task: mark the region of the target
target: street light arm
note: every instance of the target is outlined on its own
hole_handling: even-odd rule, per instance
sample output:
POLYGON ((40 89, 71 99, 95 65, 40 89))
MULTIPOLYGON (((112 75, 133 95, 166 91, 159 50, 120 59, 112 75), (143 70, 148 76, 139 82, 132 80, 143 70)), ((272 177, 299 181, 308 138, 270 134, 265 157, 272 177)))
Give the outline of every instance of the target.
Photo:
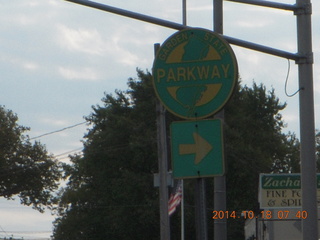
POLYGON ((127 17, 143 21, 170 28, 178 30, 186 29, 184 28, 188 27, 181 24, 157 18, 142 14, 122 9, 103 4, 86 0, 66 0, 64 1, 72 2, 78 4, 108 12, 127 17))
MULTIPOLYGON (((64 0, 70 2, 71 2, 93 8, 123 16, 150 23, 177 30, 182 30, 189 27, 182 24, 177 23, 146 15, 126 10, 99 3, 86 0, 64 0)), ((231 44, 250 49, 263 52, 269 54, 280 57, 297 61, 302 60, 306 58, 305 56, 301 56, 295 53, 292 53, 253 43, 234 38, 222 35, 226 40, 231 44)))

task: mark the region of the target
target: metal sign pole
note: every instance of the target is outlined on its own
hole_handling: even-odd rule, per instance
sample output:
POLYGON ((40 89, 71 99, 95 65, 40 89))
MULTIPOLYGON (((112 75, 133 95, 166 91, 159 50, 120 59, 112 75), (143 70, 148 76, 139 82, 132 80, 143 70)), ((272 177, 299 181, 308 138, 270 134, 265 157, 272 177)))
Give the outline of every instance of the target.
POLYGON ((195 210, 196 230, 196 239, 199 240, 207 240, 208 238, 207 222, 206 205, 206 200, 205 183, 205 179, 203 178, 199 178, 195 179, 195 210))
MULTIPOLYGON (((214 209, 216 210, 226 212, 226 176, 218 176, 214 178, 214 209)), ((222 0, 213 0, 213 14, 214 20, 213 24, 214 28, 214 31, 220 34, 223 34, 223 4, 222 0)), ((224 219, 214 219, 214 240, 227 240, 227 220, 223 218, 224 219)), ((224 109, 214 116, 224 120, 224 109)))
MULTIPOLYGON (((159 173, 159 178, 160 182, 159 189, 160 211, 160 240, 170 240, 170 221, 168 211, 168 194, 167 175, 168 169, 167 150, 166 131, 165 114, 165 110, 162 104, 158 100, 156 105, 157 115, 157 131, 158 151, 159 173)), ((155 52, 155 56, 161 44, 155 44, 154 48, 155 52)))
MULTIPOLYGON (((184 240, 185 238, 185 222, 184 205, 184 181, 185 180, 181 179, 182 184, 181 188, 182 187, 181 205, 181 240, 184 240)), ((187 0, 182 0, 182 21, 184 26, 188 25, 187 24, 187 0)))
POLYGON ((300 132, 301 150, 300 154, 301 160, 301 178, 302 200, 302 211, 307 211, 308 217, 302 220, 302 228, 303 240, 318 240, 317 195, 316 169, 315 146, 315 133, 314 112, 313 79, 313 61, 311 29, 311 4, 309 0, 297 0, 296 5, 302 7, 301 10, 294 12, 297 16, 298 51, 298 53, 307 57, 305 61, 298 61, 299 79, 299 86, 301 90, 299 94, 300 106, 300 132))
POLYGON ((186 0, 183 0, 182 4, 183 14, 183 25, 186 26, 187 24, 187 4, 186 0))

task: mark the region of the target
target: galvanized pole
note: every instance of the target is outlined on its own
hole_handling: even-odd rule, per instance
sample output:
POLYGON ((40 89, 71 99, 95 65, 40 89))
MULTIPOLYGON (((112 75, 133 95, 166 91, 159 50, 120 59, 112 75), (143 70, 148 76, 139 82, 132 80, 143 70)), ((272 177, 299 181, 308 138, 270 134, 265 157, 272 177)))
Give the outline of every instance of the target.
MULTIPOLYGON (((214 210, 222 211, 226 211, 226 175, 222 176, 218 176, 214 178, 214 210)), ((220 34, 223 34, 223 4, 222 0, 213 0, 214 16, 214 31, 220 34)), ((214 220, 214 240, 227 240, 227 222, 226 218, 221 218, 223 219, 218 219, 214 220)), ((223 120, 224 120, 224 109, 215 116, 223 120)))
POLYGON ((182 181, 181 186, 182 190, 181 197, 181 240, 184 240, 185 238, 185 230, 184 232, 185 225, 185 221, 184 217, 185 219, 184 212, 184 181, 182 178, 181 183, 182 181))
POLYGON ((315 142, 314 104, 313 77, 313 64, 312 41, 311 18, 312 9, 311 8, 311 2, 308 0, 297 0, 296 5, 302 8, 294 13, 297 15, 298 54, 308 57, 302 61, 298 61, 299 79, 299 83, 300 91, 299 95, 300 101, 300 131, 301 151, 300 155, 301 159, 301 178, 302 200, 302 211, 306 211, 308 214, 307 218, 302 219, 302 230, 303 240, 318 240, 317 207, 317 194, 316 171, 315 142))
POLYGON ((206 200, 205 183, 205 179, 203 178, 197 178, 195 184, 195 206, 196 234, 196 239, 199 240, 207 240, 208 238, 207 222, 206 205, 206 200))
POLYGON ((223 34, 223 1, 221 0, 213 0, 213 14, 214 22, 213 20, 214 31, 220 34, 223 34))
MULTIPOLYGON (((182 184, 181 188, 182 187, 181 205, 181 240, 184 240, 185 238, 185 230, 184 232, 185 226, 185 222, 184 205, 184 181, 185 180, 181 179, 182 184)), ((187 24, 187 5, 186 0, 182 0, 182 21, 184 26, 188 25, 187 24)))
POLYGON ((183 15, 182 19, 183 17, 182 21, 183 19, 183 25, 186 26, 187 24, 187 5, 186 0, 182 0, 183 2, 182 3, 183 15))
MULTIPOLYGON (((168 156, 167 152, 166 129, 165 114, 165 110, 162 104, 157 99, 157 104, 156 108, 157 112, 157 128, 158 150, 159 174, 159 178, 160 182, 159 189, 160 213, 160 240, 170 240, 170 224, 168 210, 168 190, 167 179, 168 165, 167 156, 168 156)), ((160 44, 155 44, 154 48, 156 53, 160 47, 160 44)))

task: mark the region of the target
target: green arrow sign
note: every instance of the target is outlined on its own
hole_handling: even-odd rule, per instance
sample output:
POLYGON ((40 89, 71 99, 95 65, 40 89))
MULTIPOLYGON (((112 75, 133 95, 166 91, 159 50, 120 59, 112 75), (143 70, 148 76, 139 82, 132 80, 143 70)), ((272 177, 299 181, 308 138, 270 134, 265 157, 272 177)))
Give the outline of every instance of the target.
POLYGON ((195 159, 194 163, 197 164, 199 164, 208 154, 213 148, 213 146, 209 143, 196 132, 194 132, 193 135, 194 143, 192 144, 179 144, 179 154, 182 155, 191 154, 195 154, 195 159))
POLYGON ((173 171, 174 178, 187 178, 210 177, 224 174, 223 148, 221 120, 216 119, 214 120, 186 121, 182 122, 175 122, 171 124, 171 135, 173 171))
POLYGON ((230 97, 232 93, 238 77, 238 70, 235 56, 230 46, 220 35, 208 30, 197 28, 188 28, 174 34, 163 43, 156 56, 153 66, 153 81, 155 90, 158 97, 162 103, 169 111, 178 116, 187 119, 195 119, 204 118, 217 112, 223 107, 230 97))

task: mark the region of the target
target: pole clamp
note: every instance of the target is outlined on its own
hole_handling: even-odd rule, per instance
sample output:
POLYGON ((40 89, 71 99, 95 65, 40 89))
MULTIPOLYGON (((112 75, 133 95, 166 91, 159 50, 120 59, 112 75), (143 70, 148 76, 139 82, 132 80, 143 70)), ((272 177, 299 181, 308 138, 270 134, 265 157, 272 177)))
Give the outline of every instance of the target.
POLYGON ((310 3, 304 3, 306 4, 296 5, 295 5, 296 7, 294 11, 294 15, 311 15, 312 13, 312 4, 310 3))
POLYGON ((313 64, 314 62, 313 52, 306 54, 299 57, 295 62, 297 64, 313 64))

